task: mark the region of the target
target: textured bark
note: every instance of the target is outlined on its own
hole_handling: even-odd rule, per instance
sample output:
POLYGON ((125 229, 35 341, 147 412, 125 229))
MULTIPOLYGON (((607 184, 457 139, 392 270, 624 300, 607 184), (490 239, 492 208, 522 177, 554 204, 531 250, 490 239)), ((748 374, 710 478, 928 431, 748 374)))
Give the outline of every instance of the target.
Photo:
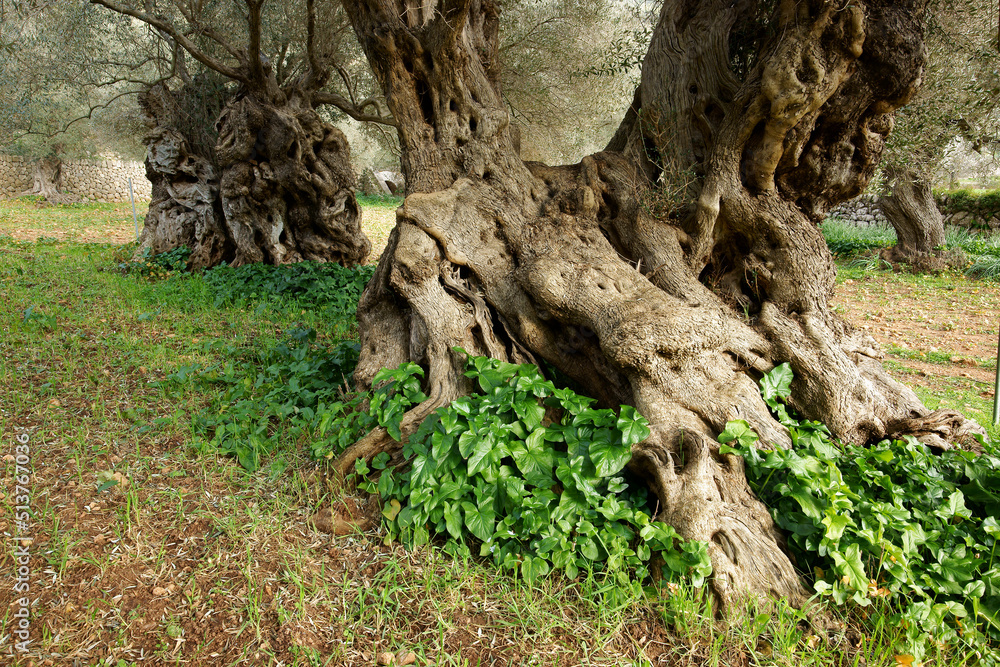
POLYGON ((204 122, 183 126, 182 119, 194 116, 185 103, 200 100, 196 90, 186 90, 174 95, 161 84, 148 91, 140 102, 151 130, 147 136, 147 174, 153 185, 151 206, 138 249, 159 253, 186 244, 192 251, 189 268, 206 268, 225 261, 233 265, 261 262, 279 264, 309 260, 353 265, 365 261, 371 246, 360 226, 361 212, 355 198, 355 182, 347 140, 339 130, 321 120, 310 104, 300 104, 301 98, 288 99, 281 91, 252 94, 246 92, 211 114, 218 117, 217 133, 205 131, 204 122), (276 102, 260 103, 262 97, 276 102), (189 136, 200 131, 195 141, 189 136))
POLYGON ((59 190, 62 181, 61 168, 61 161, 55 158, 44 158, 33 163, 33 183, 29 193, 43 196, 47 199, 51 197, 57 198, 60 194, 59 190))
POLYGON ((163 83, 152 87, 141 96, 140 105, 149 131, 145 138, 147 149, 146 174, 152 185, 151 199, 143 230, 139 240, 137 252, 157 254, 186 245, 191 251, 188 266, 193 269, 201 269, 232 261, 235 247, 225 223, 219 198, 218 175, 211 149, 203 139, 190 141, 183 131, 183 118, 191 116, 191 109, 184 103, 197 97, 191 90, 173 94, 163 83))
POLYGON ((892 181, 892 188, 889 194, 882 197, 879 202, 881 210, 896 232, 897 244, 886 252, 886 258, 893 263, 904 262, 921 272, 934 272, 946 269, 949 263, 942 255, 941 247, 945 244, 945 236, 943 219, 934 199, 929 180, 909 170, 889 174, 892 181))
POLYGON ((296 98, 281 105, 262 101, 260 94, 247 94, 232 102, 218 120, 219 136, 216 150, 221 170, 221 196, 226 221, 236 245, 235 265, 258 262, 281 264, 309 260, 350 265, 362 263, 370 253, 370 243, 360 228, 361 211, 355 197, 356 180, 351 166, 349 144, 341 131, 322 121, 310 104, 298 104, 296 98))
MULTIPOLYGON (((497 7, 487 0, 417 3, 388 0, 365 0, 348 5, 351 20, 397 120, 407 193, 387 248, 358 308, 363 349, 355 380, 365 386, 379 369, 413 359, 427 369, 428 400, 406 416, 404 434, 431 410, 469 390, 456 348, 517 362, 547 360, 607 405, 632 404, 651 422, 652 434, 634 450, 633 470, 647 479, 659 498, 660 516, 687 538, 708 541, 715 572, 712 586, 724 606, 748 592, 778 595, 800 605, 806 597, 766 510, 749 492, 739 460, 719 455, 715 437, 732 418, 748 420, 766 446, 790 447, 791 439, 760 398, 756 382, 776 364, 789 360, 795 373, 793 406, 807 418, 824 421, 837 436, 858 443, 910 431, 938 444, 979 428, 961 418, 941 419, 883 371, 875 342, 829 310, 836 269, 816 224, 829 207, 860 192, 873 173, 895 110, 917 90, 924 61, 920 2, 781 2, 755 38, 757 56, 740 79, 729 67, 733 26, 746 24, 752 2, 666 0, 643 67, 641 86, 609 150, 562 168, 521 162, 498 88, 497 7)), ((343 473, 352 470, 354 457, 397 447, 376 431, 338 460, 343 473)))

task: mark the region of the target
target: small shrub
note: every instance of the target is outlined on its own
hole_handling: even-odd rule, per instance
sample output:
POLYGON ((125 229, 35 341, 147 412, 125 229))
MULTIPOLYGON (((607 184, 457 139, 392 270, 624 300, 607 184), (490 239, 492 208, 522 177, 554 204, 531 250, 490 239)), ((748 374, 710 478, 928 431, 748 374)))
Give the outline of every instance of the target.
POLYGON ((1000 281, 1000 256, 993 254, 979 256, 973 260, 966 272, 969 277, 996 281, 1000 281))
POLYGON ((846 267, 868 271, 872 271, 883 270, 890 271, 894 268, 891 263, 884 259, 880 253, 876 251, 871 251, 855 256, 846 263, 846 267))
POLYGON ((150 280, 166 278, 176 273, 187 271, 187 263, 191 253, 190 249, 185 246, 181 246, 159 254, 153 254, 150 248, 145 248, 138 257, 131 260, 124 261, 119 264, 119 269, 126 273, 137 275, 150 280))

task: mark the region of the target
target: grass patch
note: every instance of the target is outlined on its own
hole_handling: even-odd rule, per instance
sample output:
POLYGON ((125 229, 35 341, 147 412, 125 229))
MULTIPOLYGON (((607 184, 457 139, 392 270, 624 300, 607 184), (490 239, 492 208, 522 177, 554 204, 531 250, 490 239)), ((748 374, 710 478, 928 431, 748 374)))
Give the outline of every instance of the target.
POLYGON ((889 247, 895 245, 896 239, 895 231, 889 224, 874 224, 864 227, 839 218, 829 218, 821 224, 821 229, 832 254, 837 257, 852 257, 864 252, 889 247))
POLYGON ((974 258, 966 273, 971 277, 987 280, 1000 281, 1000 256, 990 254, 974 258))
MULTIPOLYGON (((850 260, 848 266, 865 271, 892 270, 892 265, 882 259, 876 251, 895 245, 897 236, 889 224, 875 224, 868 226, 861 226, 839 218, 829 218, 821 224, 821 229, 831 253, 839 259, 850 260)), ((943 250, 962 250, 968 261, 964 274, 972 278, 995 281, 1000 280, 1000 234, 981 233, 973 230, 949 225, 945 227, 946 240, 943 250)))
MULTIPOLYGON (((919 398, 930 410, 945 409, 956 410, 971 418, 984 427, 993 443, 1000 440, 1000 425, 992 424, 993 396, 983 396, 973 384, 960 378, 946 378, 935 387, 926 387, 915 383, 912 387, 919 398)), ((900 368, 900 373, 904 374, 908 371, 900 368)), ((890 369, 893 362, 886 362, 890 369)))
MULTIPOLYGON (((37 197, 22 197, 16 199, 4 200, 0 206, 0 236, 9 236, 18 240, 33 240, 40 237, 77 242, 108 242, 123 243, 136 239, 130 203, 104 203, 50 204, 37 197)), ((148 202, 135 202, 140 231, 148 208, 148 202)))
POLYGON ((394 209, 402 205, 404 197, 400 195, 376 195, 360 194, 356 196, 359 203, 366 208, 394 209))
MULTIPOLYGON (((2 455, 12 450, 15 434, 29 437, 32 452, 31 545, 33 652, 24 660, 79 659, 82 664, 180 663, 201 664, 374 664, 380 654, 415 655, 416 664, 683 664, 830 665, 891 664, 904 633, 883 608, 854 609, 844 616, 851 632, 827 644, 809 630, 800 612, 775 603, 749 603, 728 627, 714 622, 704 590, 673 582, 656 596, 596 572, 567 577, 514 578, 470 556, 448 555, 432 544, 409 552, 386 540, 383 529, 332 536, 315 532, 308 521, 319 509, 350 502, 325 487, 308 448, 317 438, 305 407, 333 404, 340 394, 327 377, 357 330, 345 314, 361 280, 306 266, 285 273, 221 271, 151 280, 117 271, 116 246, 95 243, 29 242, 9 235, 0 239, 0 431, 2 455), (227 435, 234 444, 256 436, 267 443, 250 475, 216 438, 223 424, 237 424, 227 435)), ((12 494, 2 488, 0 531, 11 536, 12 494)), ((10 588, 1 591, 0 637, 10 635, 10 588)), ((968 387, 955 386, 940 401, 970 402, 968 387)), ((10 643, 0 643, 0 662, 19 663, 10 643)), ((12 542, 5 539, 0 568, 12 568, 12 542)))
MULTIPOLYGON (((933 364, 949 366, 955 363, 956 354, 952 352, 914 350, 894 345, 888 345, 885 349, 886 353, 897 357, 922 361, 933 364)), ((979 367, 996 369, 996 358, 989 358, 961 357, 961 359, 979 367)))

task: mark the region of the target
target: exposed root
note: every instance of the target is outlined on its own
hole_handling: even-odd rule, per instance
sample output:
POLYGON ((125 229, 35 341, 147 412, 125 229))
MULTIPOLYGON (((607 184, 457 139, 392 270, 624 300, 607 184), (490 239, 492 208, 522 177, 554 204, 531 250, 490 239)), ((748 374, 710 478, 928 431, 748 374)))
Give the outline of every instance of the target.
POLYGON ((428 416, 437 408, 447 404, 451 399, 443 402, 440 396, 430 398, 406 412, 400 424, 401 440, 397 441, 389 435, 385 428, 377 427, 346 449, 333 461, 331 473, 342 482, 354 474, 356 460, 360 458, 367 463, 383 452, 389 453, 396 463, 402 462, 400 455, 403 446, 424 420, 428 416))
POLYGON ((784 550, 784 543, 764 505, 754 497, 746 482, 742 459, 733 455, 718 455, 718 446, 700 433, 688 431, 660 431, 635 448, 632 468, 651 482, 662 508, 657 518, 672 526, 686 539, 706 541, 713 566, 711 588, 719 603, 717 607, 723 615, 747 594, 785 598, 792 606, 801 607, 809 597, 784 550))
POLYGON ((938 274, 948 270, 962 268, 966 263, 966 258, 962 250, 954 250, 946 252, 921 252, 913 250, 907 251, 897 245, 883 250, 877 254, 881 259, 891 264, 894 270, 918 274, 938 274))
POLYGON ((911 435, 921 442, 933 448, 943 451, 951 450, 953 445, 969 451, 979 452, 983 450, 975 435, 984 437, 988 434, 979 424, 955 411, 942 409, 923 416, 897 420, 888 425, 886 436, 890 438, 897 438, 907 435, 911 435))

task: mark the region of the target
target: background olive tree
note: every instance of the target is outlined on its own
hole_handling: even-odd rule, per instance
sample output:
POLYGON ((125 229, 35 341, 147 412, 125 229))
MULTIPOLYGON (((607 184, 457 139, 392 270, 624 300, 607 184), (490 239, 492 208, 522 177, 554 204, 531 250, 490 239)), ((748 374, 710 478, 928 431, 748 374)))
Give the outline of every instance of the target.
POLYGON ((942 253, 945 237, 942 217, 935 204, 932 191, 935 177, 950 150, 965 146, 978 153, 991 156, 1000 133, 1000 118, 995 107, 1000 95, 1000 51, 997 42, 998 4, 985 0, 965 0, 954 3, 935 3, 927 21, 926 38, 929 58, 923 87, 897 117, 893 131, 889 136, 883 167, 886 192, 880 201, 883 212, 896 231, 898 244, 889 251, 890 259, 909 263, 917 270, 942 269, 948 264, 942 253))
POLYGON ((142 155, 142 128, 134 109, 135 100, 129 93, 134 79, 149 75, 149 55, 140 61, 129 61, 128 52, 150 52, 146 36, 125 21, 96 15, 77 3, 25 2, 0 2, 0 151, 33 160, 34 180, 31 192, 57 200, 72 199, 61 192, 61 160, 112 154, 135 158, 142 155))

